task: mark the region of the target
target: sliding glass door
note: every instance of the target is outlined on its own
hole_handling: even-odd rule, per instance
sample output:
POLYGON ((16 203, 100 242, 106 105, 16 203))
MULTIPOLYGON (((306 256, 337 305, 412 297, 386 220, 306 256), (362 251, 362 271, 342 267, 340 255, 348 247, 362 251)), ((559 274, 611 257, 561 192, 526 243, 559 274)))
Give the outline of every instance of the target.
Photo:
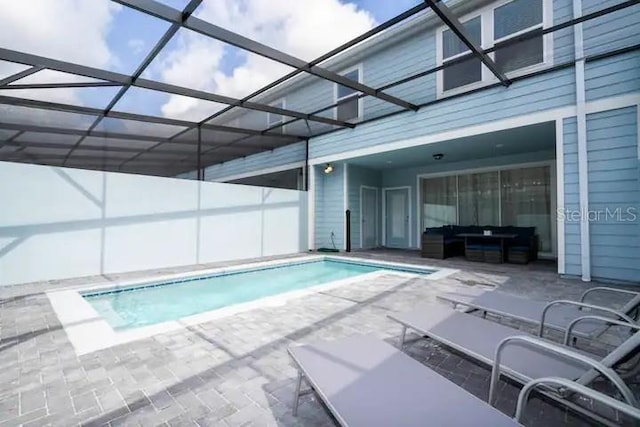
POLYGON ((458 175, 459 207, 459 224, 468 225, 498 225, 500 220, 499 205, 499 191, 498 172, 492 172, 462 175, 458 175))
POLYGON ((421 202, 422 228, 453 224, 464 225, 494 225, 535 226, 540 242, 539 251, 549 253, 553 251, 551 187, 550 166, 526 168, 497 170, 477 173, 455 174, 447 176, 421 179, 421 202))
POLYGON ((423 180, 422 187, 422 199, 423 207, 422 211, 423 219, 423 228, 430 227, 438 227, 449 224, 457 224, 457 184, 456 176, 448 176, 439 178, 427 179, 423 180))
POLYGON ((550 171, 549 167, 506 170, 501 172, 502 223, 507 225, 524 226, 534 226, 540 240, 540 252, 552 252, 552 236, 550 216, 551 210, 551 194, 550 171))

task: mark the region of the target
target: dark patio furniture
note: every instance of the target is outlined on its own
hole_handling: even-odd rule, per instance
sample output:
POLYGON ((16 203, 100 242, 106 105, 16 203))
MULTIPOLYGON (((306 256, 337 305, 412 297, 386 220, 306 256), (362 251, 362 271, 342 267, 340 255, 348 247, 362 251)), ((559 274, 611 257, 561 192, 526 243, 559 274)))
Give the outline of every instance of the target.
POLYGON ((538 258, 538 238, 535 234, 535 227, 497 226, 468 226, 446 225, 441 227, 426 228, 422 236, 422 257, 442 259, 454 256, 465 256, 469 261, 498 263, 505 262, 521 263, 525 264, 538 258), (469 239, 465 242, 464 235, 477 235, 478 239, 469 239), (484 236, 485 230, 490 230, 493 236, 484 236), (500 239, 500 235, 512 237, 500 239))
POLYGON ((445 227, 430 228, 426 228, 422 236, 422 257, 442 259, 453 256, 460 256, 464 254, 464 239, 455 236, 455 234, 453 226, 443 226, 445 227))
POLYGON ((465 255, 468 260, 475 261, 482 261, 490 263, 504 263, 506 256, 506 249, 510 241, 518 237, 518 234, 500 234, 491 232, 493 234, 475 233, 462 233, 456 236, 465 238, 465 255), (480 250, 482 255, 480 260, 480 250))

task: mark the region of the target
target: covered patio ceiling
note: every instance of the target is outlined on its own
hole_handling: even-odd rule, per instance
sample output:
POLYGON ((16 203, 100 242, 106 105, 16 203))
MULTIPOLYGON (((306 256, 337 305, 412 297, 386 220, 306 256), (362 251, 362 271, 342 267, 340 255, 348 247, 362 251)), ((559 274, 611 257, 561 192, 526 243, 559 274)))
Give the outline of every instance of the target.
POLYGON ((556 130, 555 121, 537 124, 470 136, 387 152, 375 154, 349 160, 349 164, 375 169, 392 169, 436 165, 504 156, 518 155, 546 151, 554 151, 556 144, 556 130), (438 154, 442 154, 441 158, 433 158, 438 154))
MULTIPOLYGON (((131 55, 98 66, 80 61, 76 57, 56 53, 58 48, 39 45, 33 49, 19 49, 20 30, 10 39, 0 40, 0 160, 164 176, 174 176, 195 170, 199 179, 204 179, 204 167, 299 142, 326 133, 355 127, 367 122, 433 104, 420 104, 393 95, 392 89, 472 58, 478 58, 497 79, 499 85, 508 87, 511 82, 494 62, 490 54, 496 49, 483 49, 476 45, 453 12, 462 1, 412 0, 409 10, 391 10, 393 17, 378 25, 368 25, 368 29, 348 41, 324 47, 323 54, 314 58, 303 58, 291 53, 294 49, 278 46, 277 40, 264 40, 244 28, 236 29, 233 20, 221 21, 204 0, 111 0, 110 5, 122 8, 119 26, 133 33, 142 31, 132 24, 145 21, 143 36, 152 41, 148 50, 136 45, 137 38, 130 39, 131 55), (380 38, 384 33, 428 14, 446 24, 468 48, 469 52, 444 64, 373 88, 332 71, 332 60, 380 38), (349 122, 335 120, 333 111, 340 102, 310 111, 300 111, 269 102, 269 96, 303 78, 337 84, 355 91, 360 98, 372 97, 394 108, 377 115, 349 122), (198 78, 179 79, 173 72, 180 64, 189 75, 189 60, 206 61, 215 49, 224 51, 227 59, 213 70, 222 74, 215 87, 200 84, 198 78), (247 75, 242 86, 232 78, 247 72, 247 60, 268 71, 269 80, 256 86, 266 75, 247 75), (259 118, 251 125, 239 125, 237 117, 248 112, 259 118), (176 52, 193 55, 182 63, 176 52), (161 74, 157 64, 167 65, 161 74)), ((513 38, 502 45, 515 44, 618 11, 638 3, 632 0, 622 2, 573 20, 513 38)), ((542 72, 574 65, 573 59, 542 72)), ((621 50, 638 49, 632 45, 621 50)), ((78 30, 77 38, 85 35, 78 30)))

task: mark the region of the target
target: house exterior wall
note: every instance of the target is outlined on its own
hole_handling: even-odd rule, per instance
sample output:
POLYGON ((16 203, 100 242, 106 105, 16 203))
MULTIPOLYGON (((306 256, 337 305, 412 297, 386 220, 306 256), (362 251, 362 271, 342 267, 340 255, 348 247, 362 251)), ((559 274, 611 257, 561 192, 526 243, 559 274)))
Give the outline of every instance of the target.
MULTIPOLYGON (((384 187, 411 185, 411 203, 415 213, 418 205, 416 175, 438 171, 418 168, 380 173, 378 179, 350 163, 346 183, 347 203, 345 203, 345 180, 343 163, 360 156, 407 146, 452 139, 462 134, 468 135, 547 121, 557 121, 562 151, 557 159, 560 176, 558 190, 564 211, 580 210, 580 188, 586 188, 590 207, 605 203, 601 197, 624 197, 637 204, 638 185, 637 156, 635 186, 633 191, 633 135, 619 133, 631 128, 632 110, 640 101, 640 51, 636 50, 587 61, 584 66, 584 80, 587 117, 586 141, 579 142, 577 103, 579 98, 577 81, 581 76, 572 65, 573 61, 640 44, 640 4, 609 15, 552 33, 552 65, 570 64, 564 68, 515 81, 509 88, 493 85, 458 96, 438 99, 436 73, 387 90, 391 94, 417 104, 431 103, 414 112, 408 111, 309 139, 309 163, 316 166, 315 196, 315 247, 331 246, 330 235, 334 233, 337 248, 344 247, 344 209, 348 206, 352 212, 352 245, 356 248, 360 240, 359 205, 359 187, 367 181, 384 187), (587 147, 588 182, 580 184, 578 147, 587 147), (322 173, 323 165, 330 161, 336 169, 330 176, 322 173), (576 55, 575 43, 580 43, 583 52, 576 55), (611 183, 618 179, 625 181, 619 188, 611 183)), ((422 20, 422 27, 408 26, 379 43, 372 43, 367 50, 344 55, 323 65, 337 72, 358 64, 362 67, 362 82, 373 87, 378 87, 437 65, 437 33, 440 26, 436 20, 422 20)), ((611 252, 620 252, 626 243, 603 235, 619 233, 623 226, 595 223, 589 228, 587 236, 591 241, 590 267, 594 277, 640 281, 638 271, 614 272, 615 266, 629 262, 628 257, 610 257, 611 252)), ((214 166, 207 170, 207 179, 216 179, 234 174, 251 173, 259 174, 271 166, 304 160, 304 150, 287 147, 214 166)), ((317 78, 310 78, 294 84, 287 93, 276 93, 275 98, 286 97, 286 107, 309 113, 333 102, 333 84, 317 78)), ((584 276, 581 246, 585 228, 564 219, 558 242, 564 252, 561 271, 568 275, 584 276)), ((397 106, 366 96, 363 101, 365 119, 399 111, 397 106)), ((554 25, 574 19, 574 0, 551 0, 554 25)), ((441 166, 452 170, 507 164, 520 160, 495 158, 465 164, 441 166)), ((582 13, 587 14, 620 3, 620 0, 582 0, 582 13)), ((484 7, 491 1, 451 2, 451 7, 465 2, 466 8, 458 16, 469 13, 473 7, 484 7)), ((419 223, 417 214, 411 225, 412 245, 418 244, 419 223)), ((555 153, 548 152, 527 156, 527 161, 554 159, 555 153)), ((301 130, 301 121, 288 130, 301 130)), ((334 112, 330 110, 320 114, 331 118, 334 112)))
POLYGON ((637 107, 626 107, 587 115, 588 182, 589 196, 589 212, 591 259, 591 273, 594 278, 602 278, 626 281, 640 281, 640 205, 638 129, 638 119, 637 107))
POLYGON ((333 248, 334 244, 337 249, 344 249, 344 225, 345 221, 344 190, 344 178, 345 168, 344 164, 336 164, 332 173, 324 174, 322 166, 315 166, 316 185, 315 190, 315 240, 316 248, 333 248))
POLYGON ((211 166, 205 169, 205 180, 210 181, 225 181, 242 177, 265 174, 264 170, 272 170, 284 167, 299 167, 304 163, 306 154, 306 142, 299 142, 269 151, 211 166))

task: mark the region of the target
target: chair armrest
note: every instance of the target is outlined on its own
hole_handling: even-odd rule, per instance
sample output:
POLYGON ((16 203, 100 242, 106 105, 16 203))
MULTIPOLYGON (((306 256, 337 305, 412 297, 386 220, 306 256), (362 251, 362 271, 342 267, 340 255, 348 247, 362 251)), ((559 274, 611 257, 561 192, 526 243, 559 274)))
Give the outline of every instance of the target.
POLYGON ((560 386, 573 392, 589 398, 622 413, 624 413, 640 421, 640 410, 632 406, 625 404, 618 400, 577 383, 564 378, 554 377, 546 377, 532 380, 523 387, 518 397, 516 409, 515 420, 520 422, 531 391, 541 384, 560 386))
POLYGON ((547 312, 550 308, 556 305, 570 305, 577 306, 583 308, 588 308, 615 315, 619 318, 629 323, 634 323, 633 319, 626 315, 614 309, 609 308, 591 304, 569 300, 557 300, 549 303, 545 306, 542 312, 538 334, 541 337, 543 333, 544 325, 547 312))
POLYGON ((608 287, 596 287, 586 290, 588 291, 583 292, 580 298, 580 302, 584 302, 586 296, 592 293, 597 292, 602 292, 621 293, 636 296, 640 295, 640 293, 638 292, 621 289, 619 289, 608 287))
POLYGON ((504 338, 498 345, 495 352, 493 368, 492 367, 491 379, 488 404, 493 404, 496 390, 500 375, 500 364, 502 351, 510 344, 517 342, 525 343, 531 347, 535 348, 583 363, 595 370, 610 381, 620 392, 624 399, 632 406, 637 407, 637 402, 632 392, 614 370, 589 357, 565 347, 534 337, 521 335, 504 338))
POLYGON ((640 326, 634 323, 630 323, 617 320, 610 318, 599 316, 591 315, 576 318, 570 322, 565 333, 564 340, 564 345, 569 345, 571 334, 572 331, 577 324, 585 320, 591 320, 600 321, 604 323, 614 325, 626 327, 631 329, 640 330, 640 326))

